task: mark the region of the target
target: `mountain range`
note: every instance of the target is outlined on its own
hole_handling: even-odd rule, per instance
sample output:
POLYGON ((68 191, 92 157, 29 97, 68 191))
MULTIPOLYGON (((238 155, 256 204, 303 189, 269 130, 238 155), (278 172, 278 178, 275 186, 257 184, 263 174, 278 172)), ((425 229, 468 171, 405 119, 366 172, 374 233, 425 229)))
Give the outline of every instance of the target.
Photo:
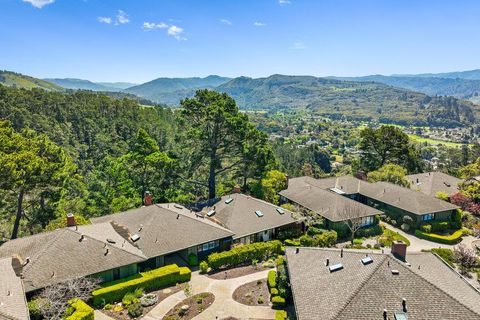
POLYGON ((203 78, 196 77, 188 78, 159 78, 139 85, 129 86, 129 83, 95 83, 87 80, 75 79, 52 79, 42 80, 10 72, 0 73, 0 81, 7 85, 30 88, 37 87, 49 90, 61 91, 68 89, 77 89, 99 91, 106 91, 118 98, 139 96, 147 105, 149 100, 160 104, 177 105, 181 99, 192 96, 198 88, 209 88, 230 94, 242 109, 278 110, 300 108, 309 110, 312 114, 337 118, 347 118, 363 120, 374 120, 387 123, 444 126, 472 125, 479 120, 480 107, 464 99, 478 99, 480 84, 480 80, 475 79, 477 71, 455 73, 441 74, 452 78, 441 78, 434 75, 407 75, 385 76, 377 75, 347 78, 275 75, 263 78, 254 78, 244 77, 230 78, 213 75, 203 78), (453 78, 455 76, 464 76, 470 79, 453 78))

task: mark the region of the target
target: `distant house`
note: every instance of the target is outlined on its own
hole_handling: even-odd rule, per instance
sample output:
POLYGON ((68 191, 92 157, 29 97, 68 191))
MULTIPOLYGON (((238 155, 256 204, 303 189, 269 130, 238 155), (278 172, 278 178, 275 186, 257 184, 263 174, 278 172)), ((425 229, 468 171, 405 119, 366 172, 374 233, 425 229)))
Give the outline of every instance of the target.
POLYGON ((253 197, 238 193, 222 197, 213 207, 208 207, 205 211, 209 219, 217 223, 230 230, 234 233, 233 239, 235 243, 241 243, 246 244, 259 241, 267 241, 276 238, 281 230, 296 229, 301 229, 303 224, 295 219, 292 212, 272 204, 253 197))
POLYGON ((352 206, 352 202, 343 201, 343 199, 332 195, 333 193, 342 197, 378 210, 370 211, 363 207, 352 211, 357 212, 365 212, 364 217, 376 215, 383 212, 395 219, 399 219, 408 214, 418 225, 426 221, 435 220, 445 221, 450 219, 452 213, 459 207, 429 195, 386 182, 371 183, 349 176, 322 179, 315 179, 308 177, 293 178, 289 180, 287 189, 280 192, 282 197, 320 214, 330 221, 335 217, 334 212, 340 212, 343 208, 352 206))
POLYGON ((29 319, 29 313, 22 281, 19 274, 17 274, 19 265, 18 265, 17 261, 12 258, 4 258, 0 260, 0 319, 13 320, 22 320, 29 319))
POLYGON ((392 251, 397 252, 396 256, 374 252, 313 248, 286 247, 286 260, 297 320, 308 320, 321 319, 325 320, 378 319, 402 320, 411 319, 435 319, 450 320, 467 319, 471 320, 480 319, 480 293, 437 256, 428 252, 422 252, 405 254, 406 246, 400 243, 395 243, 392 251))
POLYGON ((450 196, 459 192, 458 186, 462 181, 462 180, 444 173, 440 172, 429 172, 425 173, 421 173, 409 175, 405 176, 410 183, 410 187, 412 190, 419 191, 427 195, 431 196, 435 196, 439 192, 443 192, 450 196))
POLYGON ((349 198, 348 195, 353 194, 357 191, 356 183, 360 183, 360 180, 350 177, 322 179, 314 179, 310 177, 291 178, 288 183, 288 188, 280 192, 283 201, 294 203, 302 207, 318 214, 325 219, 324 224, 325 228, 346 232, 347 225, 344 223, 350 219, 361 218, 362 227, 367 227, 376 223, 375 216, 383 213, 376 209, 363 204, 349 198))

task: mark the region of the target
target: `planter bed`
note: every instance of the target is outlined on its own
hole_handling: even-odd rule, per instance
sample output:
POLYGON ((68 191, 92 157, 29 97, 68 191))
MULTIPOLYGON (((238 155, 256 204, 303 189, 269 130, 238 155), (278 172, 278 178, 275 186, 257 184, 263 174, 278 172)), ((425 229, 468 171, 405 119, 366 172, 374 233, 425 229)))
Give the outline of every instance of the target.
POLYGON ((254 306, 269 306, 270 294, 268 288, 266 279, 261 279, 263 280, 254 281, 243 285, 239 287, 234 291, 233 295, 233 299, 238 302, 245 305, 254 306))
POLYGON ((164 316, 163 320, 189 320, 193 318, 199 314, 212 305, 215 299, 214 295, 211 293, 205 292, 203 293, 197 294, 180 302, 174 307, 164 316), (187 306, 189 307, 186 312, 182 311, 182 306, 187 306))
POLYGON ((207 275, 209 278, 217 280, 223 280, 235 278, 255 273, 261 271, 273 268, 274 264, 273 264, 272 268, 262 266, 262 263, 258 263, 257 266, 249 265, 240 266, 232 268, 215 271, 208 274, 207 275))

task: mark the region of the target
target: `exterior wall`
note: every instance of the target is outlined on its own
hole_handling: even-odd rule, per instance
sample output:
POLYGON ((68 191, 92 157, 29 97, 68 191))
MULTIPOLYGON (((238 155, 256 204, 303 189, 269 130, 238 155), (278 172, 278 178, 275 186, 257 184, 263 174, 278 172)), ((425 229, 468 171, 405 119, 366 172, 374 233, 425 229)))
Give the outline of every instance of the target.
POLYGON ((130 276, 138 273, 138 266, 137 264, 134 264, 110 270, 108 270, 94 275, 92 276, 101 279, 101 282, 107 282, 112 281, 130 276))

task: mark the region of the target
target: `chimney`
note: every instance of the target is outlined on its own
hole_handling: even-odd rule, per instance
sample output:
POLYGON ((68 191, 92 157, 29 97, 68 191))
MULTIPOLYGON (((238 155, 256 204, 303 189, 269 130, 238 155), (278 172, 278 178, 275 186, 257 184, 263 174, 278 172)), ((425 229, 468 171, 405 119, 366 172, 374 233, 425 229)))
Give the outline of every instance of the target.
POLYGON ((286 178, 285 189, 288 189, 289 185, 289 176, 290 175, 286 174, 286 178))
POLYGON ((153 204, 153 200, 152 195, 149 191, 146 191, 144 196, 144 200, 143 203, 145 206, 149 206, 153 204))
POLYGON ((76 223, 74 214, 70 213, 68 213, 67 216, 67 227, 72 227, 76 226, 76 223))
POLYGON ((406 261, 407 245, 402 241, 393 241, 392 245, 391 252, 396 258, 402 261, 406 261))
POLYGON ((233 189, 233 193, 241 193, 241 187, 239 185, 235 185, 235 187, 233 189))
POLYGON ((23 271, 24 262, 22 258, 18 255, 14 255, 13 257, 12 255, 12 260, 11 264, 14 271, 17 276, 20 277, 23 271))

